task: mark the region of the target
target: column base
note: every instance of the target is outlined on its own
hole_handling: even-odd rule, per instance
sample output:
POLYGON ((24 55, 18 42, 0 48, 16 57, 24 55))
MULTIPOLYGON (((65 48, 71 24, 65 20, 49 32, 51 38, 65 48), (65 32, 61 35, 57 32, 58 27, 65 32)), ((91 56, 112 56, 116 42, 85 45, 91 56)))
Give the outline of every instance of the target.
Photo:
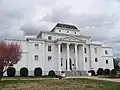
POLYGON ((65 70, 68 71, 72 71, 69 69, 65 70))

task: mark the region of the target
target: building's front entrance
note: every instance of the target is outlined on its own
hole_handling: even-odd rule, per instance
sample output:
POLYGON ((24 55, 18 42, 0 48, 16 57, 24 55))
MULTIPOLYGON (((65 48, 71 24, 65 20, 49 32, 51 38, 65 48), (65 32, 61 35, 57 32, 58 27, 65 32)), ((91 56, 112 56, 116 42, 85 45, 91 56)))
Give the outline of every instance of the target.
MULTIPOLYGON (((70 57, 69 62, 69 67, 71 71, 72 69, 72 61, 70 57)), ((66 58, 66 71, 68 69, 67 60, 66 58)))

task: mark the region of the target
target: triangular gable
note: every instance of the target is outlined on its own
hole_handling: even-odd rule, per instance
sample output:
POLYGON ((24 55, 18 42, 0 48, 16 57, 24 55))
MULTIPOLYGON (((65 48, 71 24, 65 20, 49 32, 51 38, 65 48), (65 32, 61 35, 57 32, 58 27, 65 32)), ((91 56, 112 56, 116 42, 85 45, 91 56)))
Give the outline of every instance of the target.
POLYGON ((76 41, 85 42, 85 41, 80 39, 80 38, 73 36, 68 36, 68 37, 57 39, 61 41, 63 40, 64 41, 76 41))

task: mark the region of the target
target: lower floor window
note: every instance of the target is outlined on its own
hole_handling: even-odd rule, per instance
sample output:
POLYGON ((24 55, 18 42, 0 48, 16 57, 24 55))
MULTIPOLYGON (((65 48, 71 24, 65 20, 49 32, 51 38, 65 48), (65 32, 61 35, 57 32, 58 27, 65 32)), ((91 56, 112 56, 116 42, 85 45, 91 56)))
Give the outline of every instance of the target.
POLYGON ((87 56, 85 59, 85 62, 87 62, 87 56))
POLYGON ((108 60, 106 60, 106 64, 108 64, 108 60))
POLYGON ((95 58, 95 62, 98 62, 98 58, 95 58))
POLYGON ((38 60, 38 55, 35 55, 34 58, 36 60, 38 60))
POLYGON ((61 66, 63 66, 63 58, 61 58, 61 66))

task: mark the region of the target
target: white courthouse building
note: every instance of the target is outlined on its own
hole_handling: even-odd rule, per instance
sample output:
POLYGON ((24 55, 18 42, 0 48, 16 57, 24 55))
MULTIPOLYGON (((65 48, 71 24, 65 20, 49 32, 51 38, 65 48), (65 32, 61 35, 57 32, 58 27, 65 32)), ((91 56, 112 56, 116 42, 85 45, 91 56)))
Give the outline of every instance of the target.
POLYGON ((70 74, 71 76, 71 73, 75 72, 79 75, 83 75, 88 73, 87 72, 90 70, 94 70, 96 71, 99 69, 97 68, 109 69, 111 69, 110 70, 114 68, 113 61, 113 55, 112 48, 107 46, 105 46, 100 43, 94 43, 91 41, 91 37, 82 35, 81 34, 80 30, 75 26, 73 25, 62 24, 58 23, 51 31, 40 31, 40 33, 35 37, 37 38, 27 38, 26 40, 22 40, 6 39, 7 42, 16 41, 20 44, 23 50, 21 60, 15 65, 14 66, 17 72, 17 75, 19 75, 19 72, 22 67, 26 67, 29 71, 29 75, 34 75, 34 69, 38 67, 39 67, 42 69, 43 73, 41 74, 46 75, 47 75, 50 70, 56 71, 55 72, 56 74, 60 74, 61 71, 63 71, 67 74, 70 74))

